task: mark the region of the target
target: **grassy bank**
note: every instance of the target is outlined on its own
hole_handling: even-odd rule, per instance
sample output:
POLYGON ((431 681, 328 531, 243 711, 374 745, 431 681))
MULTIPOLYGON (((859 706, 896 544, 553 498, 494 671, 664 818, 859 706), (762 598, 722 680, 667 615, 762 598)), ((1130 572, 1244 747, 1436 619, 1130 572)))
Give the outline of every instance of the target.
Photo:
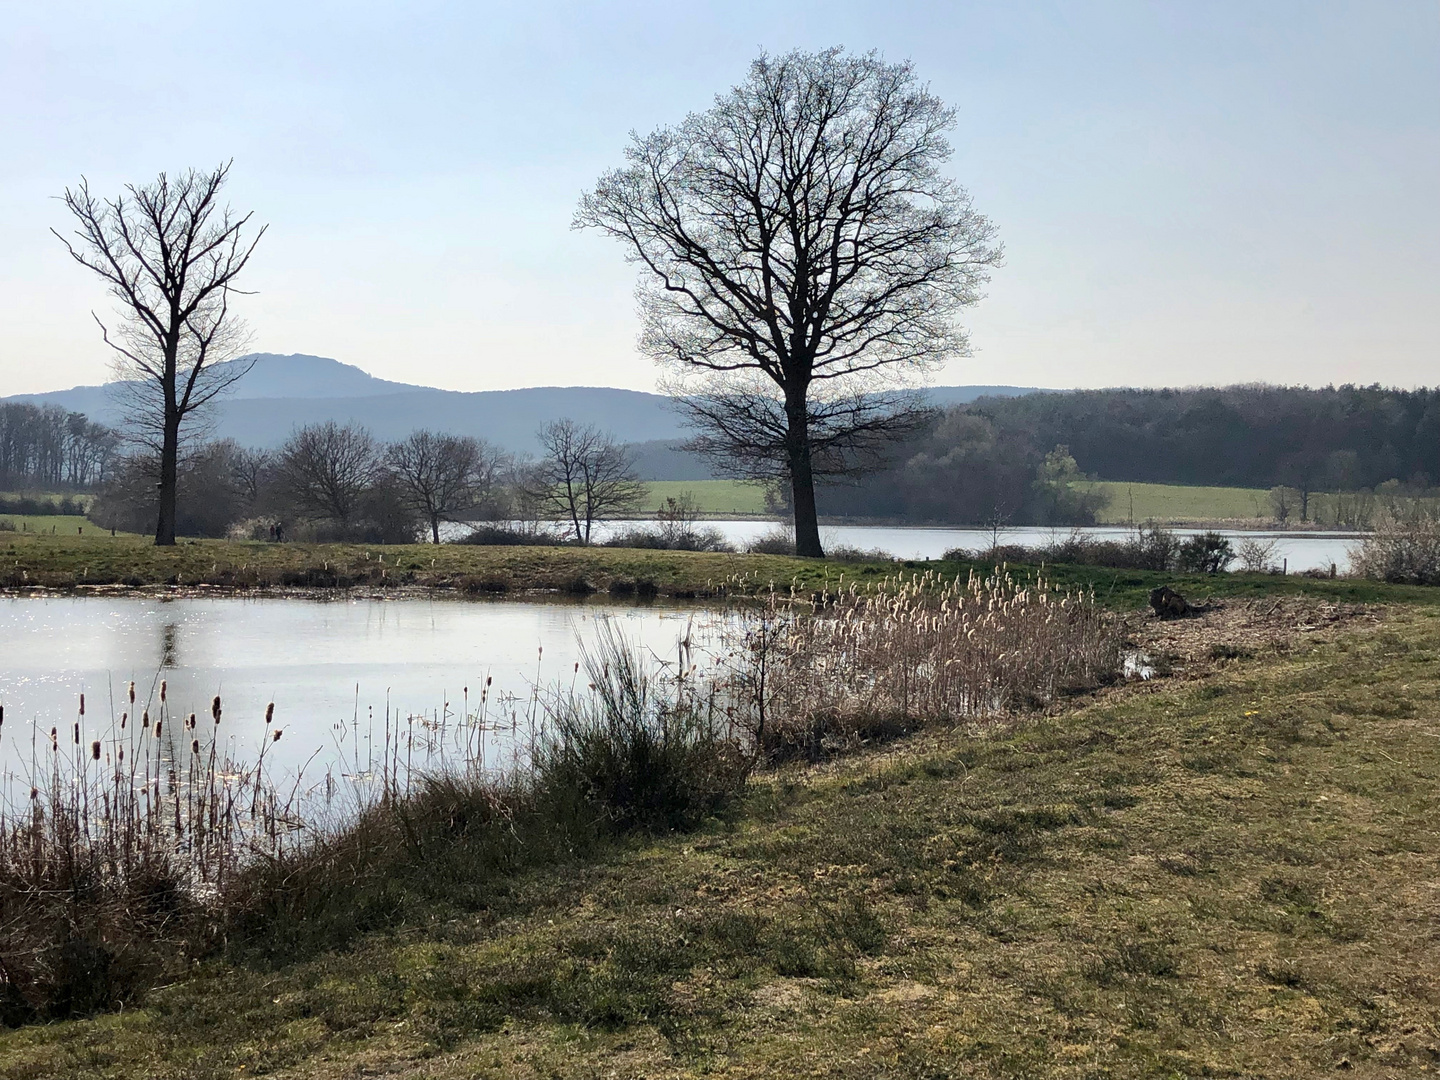
POLYGON ((1176 676, 1007 730, 931 734, 819 769, 793 769, 755 781, 737 814, 688 836, 634 841, 597 860, 519 875, 481 912, 460 916, 413 910, 406 926, 348 949, 277 967, 207 967, 127 1013, 0 1034, 0 1076, 200 1077, 243 1074, 454 1076, 997 1076, 1414 1075, 1435 1067, 1440 1017, 1434 974, 1440 841, 1433 827, 1440 759, 1433 703, 1440 698, 1440 618, 1425 609, 1392 609, 1383 621, 1293 606, 1268 617, 1236 608, 1166 630, 1176 676))
MULTIPOLYGON (((312 544, 185 540, 173 548, 157 548, 145 538, 0 532, 0 588, 213 587, 232 589, 299 588, 303 589, 428 587, 460 595, 491 596, 548 590, 579 596, 593 592, 629 599, 655 596, 688 598, 746 594, 770 587, 819 589, 844 581, 875 582, 895 574, 931 571, 962 576, 992 569, 986 561, 914 562, 846 562, 736 553, 699 553, 607 548, 312 544)), ((1101 604, 1126 611, 1143 607, 1150 589, 1168 583, 1193 600, 1262 597, 1312 596, 1335 601, 1440 604, 1440 589, 1396 586, 1356 579, 1322 580, 1261 574, 1189 575, 1072 565, 1044 567, 1044 574, 1061 587, 1093 589, 1101 604)), ((1022 576, 1040 568, 1015 567, 1022 576)))

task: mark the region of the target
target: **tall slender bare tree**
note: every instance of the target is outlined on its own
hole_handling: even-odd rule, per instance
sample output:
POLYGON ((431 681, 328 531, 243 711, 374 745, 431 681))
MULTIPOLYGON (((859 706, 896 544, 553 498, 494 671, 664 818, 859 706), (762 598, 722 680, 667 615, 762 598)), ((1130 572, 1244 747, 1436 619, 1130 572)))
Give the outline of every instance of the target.
POLYGON ((821 556, 814 489, 815 476, 860 468, 886 434, 911 427, 915 402, 893 393, 968 347, 957 314, 976 299, 1001 255, 992 224, 973 209, 967 193, 940 170, 952 152, 946 135, 956 114, 918 82, 910 63, 888 64, 874 54, 850 55, 840 49, 757 58, 744 82, 677 126, 633 138, 622 169, 606 173, 581 202, 573 224, 618 238, 641 268, 642 350, 671 369, 671 389, 701 431, 696 447, 752 475, 783 470, 791 484, 797 547, 802 555, 821 556))
POLYGON ((155 544, 175 544, 178 462, 183 424, 250 369, 246 364, 221 364, 241 351, 245 340, 243 326, 229 309, 238 279, 266 228, 262 226, 249 239, 244 235, 252 214, 238 215, 218 200, 231 170, 229 162, 210 171, 188 170, 173 178, 162 172, 150 185, 128 185, 116 199, 96 198, 83 178, 77 188, 65 190, 63 200, 76 221, 73 240, 55 232, 76 261, 98 274, 120 306, 119 324, 113 331, 96 316, 106 343, 115 350, 118 380, 130 393, 134 426, 158 456, 158 501, 155 544))

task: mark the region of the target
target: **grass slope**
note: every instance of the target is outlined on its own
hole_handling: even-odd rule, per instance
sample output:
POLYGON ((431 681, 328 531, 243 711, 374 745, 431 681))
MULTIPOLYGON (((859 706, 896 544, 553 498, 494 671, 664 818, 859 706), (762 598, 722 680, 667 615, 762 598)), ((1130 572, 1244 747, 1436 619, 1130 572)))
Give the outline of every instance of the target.
POLYGON ((1257 489, 1100 481, 1089 486, 1107 495, 1108 501, 1097 516, 1100 524, 1123 524, 1150 520, 1169 523, 1265 519, 1272 517, 1266 490, 1257 489))
POLYGON ((1399 608, 1382 623, 1245 638, 1253 649, 1216 644, 1186 674, 1005 730, 935 734, 819 769, 781 773, 756 782, 741 815, 694 835, 634 843, 596 861, 520 877, 489 910, 435 920, 416 910, 409 929, 275 969, 211 965, 126 1014, 0 1033, 0 1077, 424 1076, 429 1077, 711 1076, 1062 1077, 1417 1075, 1440 1060, 1440 991, 1437 980, 1440 777, 1440 615, 1399 608))

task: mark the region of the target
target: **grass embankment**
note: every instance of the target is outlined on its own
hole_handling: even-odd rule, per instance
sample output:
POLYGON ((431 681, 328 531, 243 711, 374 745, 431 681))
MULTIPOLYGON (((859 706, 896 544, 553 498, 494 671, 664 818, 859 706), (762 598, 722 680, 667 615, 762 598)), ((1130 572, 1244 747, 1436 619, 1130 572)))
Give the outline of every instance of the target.
POLYGON ((1440 615, 1420 609, 1391 609, 1382 623, 1327 624, 1326 612, 1300 606, 1269 620, 1212 615, 1169 631, 1178 675, 1008 729, 929 734, 817 769, 794 769, 755 780, 739 812, 692 835, 631 842, 595 860, 520 875, 474 916, 411 911, 407 928, 276 968, 209 966, 119 1015, 0 1033, 0 1076, 208 1077, 234 1074, 462 1076, 1027 1076, 1314 1075, 1341 1069, 1359 1076, 1417 1075, 1440 1058, 1440 996, 1436 989, 1440 796, 1440 615))
POLYGON ((1273 517, 1267 490, 1241 488, 1098 481, 1087 486, 1107 496, 1107 503, 1096 516, 1099 524, 1126 524, 1152 521, 1168 524, 1219 522, 1268 522, 1273 517))
MULTIPOLYGON (((499 595, 547 590, 579 595, 594 591, 623 598, 657 596, 687 598, 745 594, 770 587, 815 589, 845 581, 874 582, 896 574, 934 570, 943 574, 988 573, 992 566, 986 560, 938 562, 834 561, 736 553, 702 553, 602 548, 439 545, 280 544, 186 539, 172 548, 156 548, 147 538, 0 533, 0 588, 42 587, 64 589, 117 585, 236 588, 434 588, 469 595, 499 595)), ((1045 566, 1044 575, 1061 587, 1093 589, 1101 604, 1126 611, 1144 606, 1150 588, 1169 583, 1192 600, 1303 595, 1338 601, 1440 604, 1440 589, 1394 586, 1357 579, 1324 580, 1263 574, 1186 575, 1075 565, 1045 566)), ((1016 565, 1011 568, 1021 576, 1041 569, 1016 565)))

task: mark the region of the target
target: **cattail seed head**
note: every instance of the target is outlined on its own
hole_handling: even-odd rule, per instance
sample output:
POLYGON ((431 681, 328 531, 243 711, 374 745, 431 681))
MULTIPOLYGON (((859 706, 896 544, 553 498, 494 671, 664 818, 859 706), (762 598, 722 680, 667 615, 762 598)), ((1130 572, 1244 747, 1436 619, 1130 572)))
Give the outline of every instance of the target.
POLYGON ((120 726, 121 730, 125 730, 128 717, 128 713, 122 711, 120 722, 120 726))
POLYGON ((80 725, 77 721, 73 726, 73 738, 74 744, 78 746, 80 742, 80 725))
POLYGON ((198 739, 192 739, 191 750, 192 748, 192 754, 198 755, 200 751, 200 744, 198 739))
POLYGON ((265 721, 267 725, 273 721, 274 703, 271 702, 267 704, 265 715, 265 721))
POLYGON ((99 760, 101 748, 101 744, 97 739, 91 743, 91 755, 93 760, 99 760))
POLYGON ((30 799, 35 802, 38 798, 38 787, 32 786, 30 790, 30 799))
POLYGON ((272 734, 272 741, 278 741, 280 738, 282 733, 282 729, 275 729, 272 734))
POLYGON ((160 738, 162 724, 161 720, 157 718, 154 724, 153 734, 156 738, 160 738))
POLYGON ((190 713, 186 722, 189 730, 194 730, 197 724, 196 713, 190 713))
POLYGON ((135 684, 133 680, 128 683, 127 691, 129 703, 133 705, 135 701, 135 684))
POLYGON ((213 719, 216 724, 220 723, 221 713, 221 699, 217 694, 212 701, 211 710, 213 719))
POLYGON ((56 727, 52 727, 50 735, 52 750, 58 750, 58 735, 56 727))
POLYGON ((166 701, 167 693, 167 680, 162 680, 160 684, 159 696, 162 703, 166 701))
POLYGON ((79 715, 83 717, 85 714, 85 696, 82 692, 79 697, 79 715))

